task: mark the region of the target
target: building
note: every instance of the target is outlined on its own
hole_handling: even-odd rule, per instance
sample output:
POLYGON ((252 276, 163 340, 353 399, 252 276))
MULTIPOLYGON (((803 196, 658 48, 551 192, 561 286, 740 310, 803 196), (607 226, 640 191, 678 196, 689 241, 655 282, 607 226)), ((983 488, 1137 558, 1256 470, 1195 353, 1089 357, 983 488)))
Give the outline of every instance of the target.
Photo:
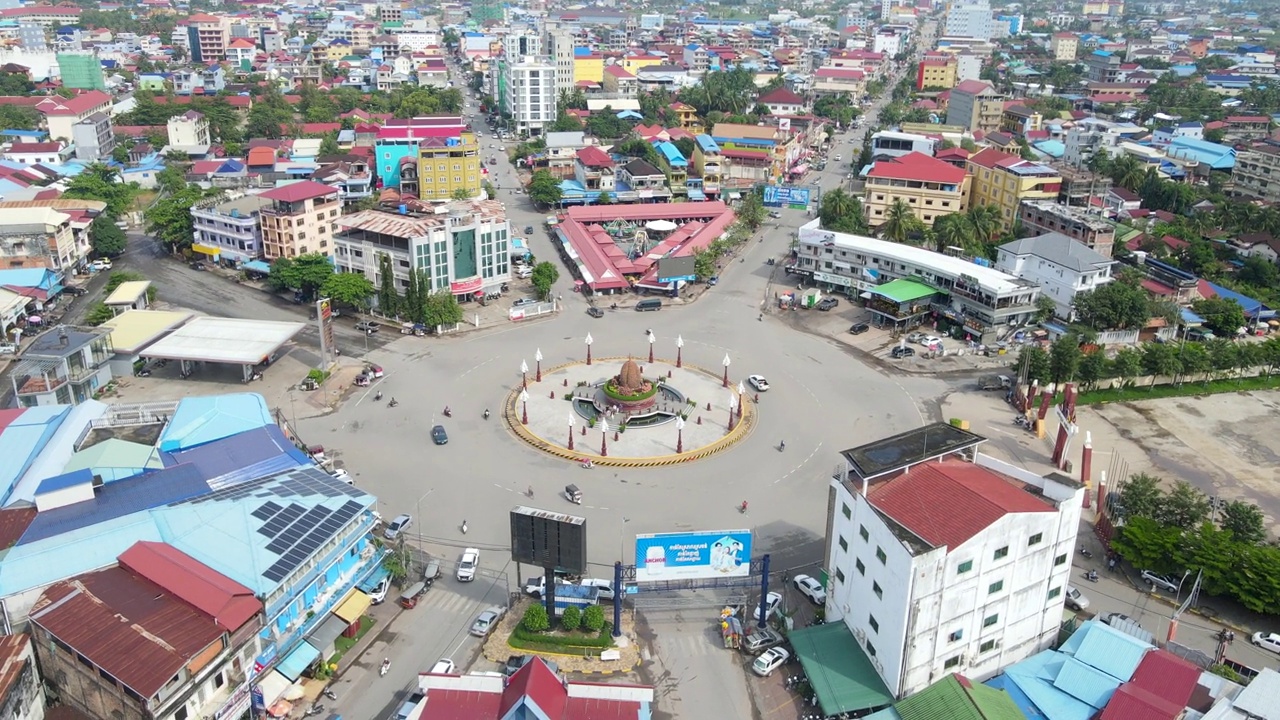
POLYGON ((1233 194, 1241 197, 1254 198, 1270 202, 1280 202, 1280 148, 1270 145, 1257 145, 1250 149, 1239 151, 1235 159, 1235 164, 1232 170, 1233 194))
MULTIPOLYGON (((456 137, 437 137, 424 139, 419 142, 417 164, 417 195, 424 200, 446 200, 454 198, 455 194, 465 193, 469 199, 480 195, 482 182, 480 145, 474 133, 462 132, 456 137)), ((402 168, 401 179, 401 188, 414 187, 412 179, 405 176, 402 168)))
POLYGON ((0 677, 0 707, 6 708, 6 715, 14 720, 43 720, 46 713, 46 701, 31 639, 26 634, 0 635, 0 665, 5 671, 0 677))
POLYGON ((652 718, 654 711, 654 689, 648 686, 614 683, 592 683, 568 680, 560 676, 540 657, 534 656, 508 679, 498 674, 468 675, 423 673, 419 675, 418 688, 423 698, 411 717, 415 720, 453 720, 462 716, 472 720, 501 720, 505 718, 536 717, 554 720, 573 718, 652 718))
POLYGON ((322 156, 316 161, 321 164, 311 176, 312 180, 336 188, 339 192, 340 199, 345 203, 351 204, 373 195, 373 181, 366 155, 337 155, 335 156, 322 156))
POLYGON ((978 80, 965 80, 951 89, 946 116, 947 124, 962 126, 971 131, 982 131, 988 133, 999 130, 1004 112, 1003 96, 995 90, 991 84, 978 80))
POLYGON ((59 96, 47 96, 34 105, 35 109, 43 115, 47 124, 50 139, 70 142, 73 137, 72 129, 75 124, 96 113, 111 114, 113 98, 107 93, 95 90, 91 90, 69 98, 63 98, 59 96))
POLYGON ((874 228, 882 224, 887 218, 891 207, 898 201, 904 202, 927 227, 932 227, 937 217, 965 211, 968 192, 968 176, 966 171, 926 154, 913 152, 899 157, 876 161, 866 176, 863 203, 868 225, 874 228))
POLYGON ((944 673, 957 673, 978 679, 994 676, 1004 667, 1054 646, 1062 620, 1064 593, 1070 577, 1084 485, 1057 473, 1042 477, 982 454, 983 437, 941 422, 843 451, 844 467, 830 485, 827 541, 828 595, 826 621, 843 623, 862 648, 891 694, 901 699, 923 689, 944 673))
POLYGON ((798 253, 795 265, 787 268, 788 272, 810 279, 822 288, 855 297, 895 280, 908 279, 932 289, 931 311, 961 324, 979 342, 993 341, 1000 329, 1027 323, 1035 316, 1039 287, 1000 271, 959 258, 912 246, 866 237, 822 230, 817 219, 800 227, 798 253))
POLYGON ((1078 53, 1079 43, 1079 38, 1075 33, 1065 32, 1058 32, 1051 37, 1050 44, 1050 54, 1055 61, 1066 62, 1075 62, 1078 53))
POLYGON ((616 193, 615 161, 608 153, 596 146, 588 146, 577 151, 573 168, 573 177, 581 185, 589 197, 593 193, 616 193))
POLYGON ((610 64, 603 69, 602 88, 604 94, 627 98, 635 97, 638 92, 638 81, 635 75, 625 69, 621 64, 610 64))
POLYGON ((56 57, 61 80, 63 87, 73 89, 107 91, 102 64, 95 52, 59 52, 56 57))
POLYGON ((917 73, 916 84, 917 90, 934 89, 944 90, 953 88, 957 83, 957 76, 958 62, 952 55, 945 58, 927 58, 919 62, 917 73))
POLYGON ((956 0, 947 8, 945 22, 945 35, 979 39, 986 41, 991 39, 993 35, 993 13, 987 0, 956 0))
POLYGON ((720 195, 723 185, 726 161, 722 156, 719 147, 710 135, 698 134, 695 139, 692 175, 701 178, 702 182, 703 193, 710 199, 718 199, 720 195))
POLYGON ((80 259, 73 232, 71 215, 49 207, 27 209, 23 208, 5 207, 0 209, 0 269, 31 268, 48 268, 64 274, 70 273, 77 265, 80 259))
POLYGON ((1022 105, 1010 105, 1005 108, 1001 117, 1000 130, 1014 135, 1018 137, 1026 137, 1028 133, 1042 131, 1043 118, 1040 113, 1022 105))
POLYGON ((429 282, 429 292, 449 292, 463 301, 497 291, 510 279, 510 227, 502 203, 492 200, 468 200, 427 208, 415 205, 413 210, 401 214, 379 210, 369 210, 342 217, 338 222, 334 259, 336 271, 360 273, 380 287, 382 282, 380 258, 385 255, 391 258, 396 288, 402 291, 409 286, 409 272, 417 272, 429 282))
POLYGON ((272 206, 260 209, 260 219, 264 257, 268 260, 284 257, 292 258, 302 254, 317 252, 329 256, 334 254, 332 239, 336 219, 340 213, 342 204, 338 189, 308 180, 296 182, 261 193, 259 197, 272 201, 272 206))
POLYGON ((181 115, 171 117, 167 123, 167 134, 170 147, 181 150, 207 149, 211 143, 209 123, 203 114, 194 110, 190 110, 181 115))
POLYGON ((263 210, 273 206, 274 200, 258 195, 249 195, 231 200, 216 198, 199 203, 190 210, 193 220, 193 241, 192 250, 208 257, 213 262, 234 267, 259 259, 264 255, 260 215, 263 210))
POLYGON ((545 127, 555 121, 557 114, 557 87, 556 80, 557 66, 531 57, 525 57, 522 61, 506 66, 506 100, 505 107, 512 117, 511 121, 517 132, 532 136, 542 135, 545 127))
POLYGON ((649 202, 671 200, 672 192, 667 185, 667 178, 664 172, 641 158, 634 158, 616 170, 616 182, 618 199, 623 202, 649 202))
POLYGON ((771 115, 798 115, 805 112, 806 104, 804 99, 783 85, 758 97, 757 102, 764 105, 768 108, 771 115))
POLYGON ((1086 79, 1091 82, 1108 84, 1117 82, 1120 74, 1123 61, 1120 55, 1099 49, 1094 51, 1085 57, 1084 62, 1086 79))
POLYGON ((185 23, 187 30, 191 62, 198 65, 224 61, 230 36, 228 18, 200 13, 188 17, 185 23))
POLYGON ((72 125, 72 139, 76 158, 89 163, 97 162, 111 157, 116 144, 112 123, 107 113, 95 113, 72 125))
POLYGON ((1047 233, 1057 233, 1071 238, 1105 257, 1111 257, 1115 240, 1115 226, 1100 216, 1083 209, 1069 206, 1046 200, 1024 200, 1020 206, 1019 219, 1024 234, 1039 235, 1047 233))
POLYGON ((10 374, 18 407, 31 407, 61 405, 77 405, 92 399, 94 393, 113 378, 109 364, 113 352, 108 331, 101 328, 85 328, 59 326, 48 330, 35 338, 25 349, 21 360, 10 374))
POLYGON ((872 158, 876 159, 900 157, 907 154, 916 153, 933 156, 938 142, 935 138, 920 134, 885 130, 874 133, 871 137, 872 158))
POLYGON ((0 153, 0 159, 21 165, 41 165, 52 166, 61 165, 70 155, 73 149, 60 142, 29 142, 13 143, 0 153))
POLYGON ((455 115, 435 115, 401 119, 390 119, 381 124, 362 124, 356 126, 357 144, 361 144, 361 135, 371 135, 375 158, 374 169, 384 188, 401 188, 402 177, 407 171, 410 182, 403 189, 413 192, 418 188, 417 177, 417 161, 421 141, 435 138, 459 138, 459 143, 464 132, 468 132, 462 117, 455 115))
POLYGON ((1041 287, 1042 295, 1055 301, 1055 316, 1070 321, 1075 319, 1074 298, 1078 293, 1091 291, 1113 280, 1112 271, 1116 261, 1093 250, 1071 237, 1055 232, 1047 233, 1014 241, 999 246, 996 268, 1017 277, 1036 283, 1041 287))
POLYGON ((967 168, 971 177, 969 207, 992 204, 1000 210, 1003 231, 1011 229, 1020 215, 1020 207, 1023 200, 1055 200, 1058 196, 1062 182, 1060 174, 1051 167, 1022 159, 1018 156, 987 148, 967 159, 967 168))
MULTIPOLYGON (((247 671, 258 651, 257 634, 263 628, 262 603, 254 597, 253 591, 163 543, 139 542, 120 555, 117 566, 82 574, 46 588, 28 615, 44 675, 65 702, 91 718, 115 717, 130 720, 212 716, 247 679, 247 671)), ((249 699, 245 692, 242 711, 248 709, 249 699)))
POLYGON ((1113 158, 1125 153, 1122 143, 1134 140, 1148 132, 1145 128, 1129 122, 1119 123, 1108 121, 1093 117, 1086 117, 1077 122, 1068 130, 1064 145, 1063 161, 1072 167, 1083 168, 1087 166, 1094 156, 1101 152, 1113 158))

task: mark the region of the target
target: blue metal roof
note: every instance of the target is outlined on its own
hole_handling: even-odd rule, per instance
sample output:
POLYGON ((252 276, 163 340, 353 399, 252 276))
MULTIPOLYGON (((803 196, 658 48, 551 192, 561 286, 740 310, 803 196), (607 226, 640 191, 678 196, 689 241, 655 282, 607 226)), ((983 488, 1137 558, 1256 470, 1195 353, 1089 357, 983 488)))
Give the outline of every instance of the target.
POLYGON ((321 652, 307 642, 301 642, 293 651, 289 653, 275 669, 291 681, 296 681, 309 665, 319 657, 321 652))
POLYGON ((1073 635, 1081 635, 1079 645, 1073 645, 1076 659, 1113 677, 1120 681, 1127 681, 1131 678, 1142 658, 1151 648, 1150 644, 1100 623, 1095 623, 1087 630, 1079 631, 1073 635))
MULTIPOLYGON (((28 497, 20 498, 15 497, 20 481, 35 462, 40 454, 71 411, 70 406, 46 406, 26 409, 0 432, 0 458, 4 458, 4 462, 0 462, 0 495, 6 505, 17 499, 32 499, 28 497)), ((60 465, 55 472, 61 472, 60 465)), ((30 491, 34 496, 34 486, 30 491)))
POLYGON ((704 134, 698 134, 695 139, 698 145, 704 152, 719 153, 720 149, 718 145, 710 135, 704 134))
POLYGON ((37 494, 49 493, 88 483, 93 483, 93 473, 91 469, 85 468, 78 470, 47 478, 40 483, 37 494))
POLYGON ((1053 684, 1056 688, 1081 701, 1099 710, 1105 707, 1122 682, 1109 674, 1075 659, 1068 659, 1061 666, 1053 684))
POLYGON ((667 162, 673 166, 687 166, 688 161, 674 144, 668 141, 661 141, 654 144, 659 153, 663 155, 667 162))
MULTIPOLYGON (((54 431, 39 444, 29 448, 34 452, 38 452, 25 468, 15 467, 9 468, 19 471, 18 479, 8 491, 5 504, 33 501, 38 488, 45 479, 65 472, 68 464, 76 453, 76 447, 89 423, 103 415, 109 407, 104 403, 91 399, 70 409, 54 431)), ((0 438, 0 457, 4 457, 4 441, 0 438)), ((0 464, 0 477, 8 465, 0 464)))
POLYGON ((1236 156, 1234 148, 1207 141, 1184 137, 1176 137, 1171 142, 1166 152, 1171 157, 1198 161, 1209 165, 1214 169, 1230 169, 1234 167, 1236 156))
POLYGON ((1013 702, 1028 720, 1046 720, 1047 716, 1040 711, 1015 682, 1006 675, 1000 674, 983 684, 996 689, 1005 691, 1013 702))
POLYGON ((1259 301, 1209 281, 1209 285, 1219 297, 1235 300, 1244 310, 1246 316, 1252 319, 1274 317, 1274 311, 1266 307, 1259 301))
POLYGON ((1054 681, 1067 657, 1053 651, 1045 651, 1013 665, 1006 667, 1004 672, 1007 679, 1012 682, 1045 717, 1054 720, 1091 720, 1098 709, 1054 686, 1054 681))
POLYGON ((195 467, 210 486, 216 489, 265 476, 277 474, 312 463, 307 454, 297 449, 277 425, 269 425, 181 451, 161 453, 161 458, 167 468, 187 462, 195 467))
POLYGON ((43 268, 20 268, 0 270, 0 285, 8 285, 27 288, 34 288, 48 290, 57 284, 57 276, 54 271, 43 268))
POLYGON ((262 396, 255 393, 234 394, 200 397, 189 397, 182 400, 161 436, 158 446, 162 452, 177 452, 275 423, 262 396))

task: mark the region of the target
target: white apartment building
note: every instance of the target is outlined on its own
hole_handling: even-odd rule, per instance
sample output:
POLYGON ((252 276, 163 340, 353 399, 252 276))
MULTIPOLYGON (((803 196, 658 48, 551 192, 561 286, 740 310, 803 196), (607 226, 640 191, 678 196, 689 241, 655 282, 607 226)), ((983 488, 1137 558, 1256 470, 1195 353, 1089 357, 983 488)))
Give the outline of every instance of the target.
POLYGON ((214 261, 235 266, 263 257, 262 234, 260 227, 260 212, 273 205, 273 200, 259 196, 247 195, 233 200, 221 201, 215 199, 201 203, 190 209, 193 220, 193 251, 205 255, 214 261))
POLYGON ((874 158, 884 157, 900 157, 916 152, 931 156, 934 155, 937 142, 934 138, 918 134, 884 130, 874 133, 871 138, 872 144, 872 153, 874 158))
POLYGON ((557 113, 557 69, 555 65, 526 56, 522 61, 511 65, 507 69, 506 90, 507 98, 506 107, 510 109, 513 124, 518 132, 532 136, 541 135, 545 127, 555 121, 557 113))
POLYGON ((985 0, 958 0, 952 3, 946 14, 945 25, 945 34, 949 36, 956 36, 990 40, 993 35, 993 14, 989 3, 985 0))
POLYGON ((844 623, 893 695, 899 699, 923 689, 943 675, 957 673, 978 682, 995 675, 1003 668, 1053 646, 1059 631, 1082 503, 1083 485, 1057 472, 1043 478, 980 453, 985 438, 941 422, 844 451, 844 472, 830 484, 827 548, 828 586, 827 621, 844 623))
POLYGON ((1074 167, 1081 168, 1086 167, 1091 159, 1100 152, 1104 152, 1111 157, 1117 157, 1125 153, 1122 144, 1136 136, 1146 132, 1145 128, 1128 122, 1117 123, 1095 118, 1084 118, 1069 129, 1064 143, 1065 147, 1063 157, 1064 162, 1074 167))
POLYGON ((1078 293, 1091 291, 1113 280, 1112 271, 1116 261, 1088 247, 1081 242, 1061 233, 1051 232, 1039 236, 1020 239, 999 247, 996 268, 1012 275, 1038 284, 1043 295, 1055 300, 1055 316, 1069 320, 1074 318, 1074 298, 1078 293))
POLYGON ((167 121, 167 132, 169 145, 174 148, 207 148, 211 143, 209 123, 202 113, 192 110, 180 115, 172 117, 167 121))
POLYGON ((421 271, 429 279, 431 292, 450 292, 461 300, 500 290, 502 284, 510 280, 510 226, 501 202, 490 200, 454 201, 430 211, 395 213, 375 209, 340 217, 335 242, 335 266, 337 272, 357 272, 367 277, 377 286, 381 286, 380 256, 391 255, 396 288, 406 289, 410 271, 421 271))

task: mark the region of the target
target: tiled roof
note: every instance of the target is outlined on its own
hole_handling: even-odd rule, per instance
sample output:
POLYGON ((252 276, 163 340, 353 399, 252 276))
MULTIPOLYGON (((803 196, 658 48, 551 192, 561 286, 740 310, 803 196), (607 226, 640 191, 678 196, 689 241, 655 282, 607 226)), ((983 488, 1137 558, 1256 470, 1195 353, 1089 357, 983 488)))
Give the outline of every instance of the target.
POLYGON ((1053 507, 1020 487, 1013 481, 991 470, 969 462, 949 460, 943 462, 920 464, 894 479, 873 485, 868 497, 874 506, 896 522, 935 547, 956 548, 1009 513, 1055 512, 1053 507))
POLYGON ((5 152, 9 154, 36 153, 56 153, 61 151, 63 145, 59 142, 42 142, 40 143, 15 143, 5 152))
POLYGON ((912 152, 897 158, 876 161, 868 174, 869 178, 881 178, 925 182, 933 182, 958 185, 963 182, 967 174, 965 171, 955 166, 919 152, 912 152))
POLYGON ((57 98, 47 97, 35 105, 36 109, 43 114, 54 116, 62 116, 81 115, 103 104, 111 102, 111 96, 101 91, 92 90, 70 98, 57 98))
POLYGON ((953 88, 952 92, 959 92, 974 95, 990 92, 993 88, 990 84, 979 80, 967 80, 960 83, 953 88))
POLYGON ((578 160, 585 166, 598 168, 611 167, 615 164, 613 160, 608 154, 598 147, 594 146, 588 146, 577 151, 576 155, 578 160))
POLYGON ((803 105, 805 100, 784 86, 776 89, 759 97, 757 101, 763 104, 803 105))
POLYGON ((261 197, 284 202, 298 202, 337 194, 338 190, 327 185, 306 180, 279 187, 260 194, 261 197))
POLYGON ((1118 688, 1107 703, 1098 720, 1174 720, 1179 717, 1185 708, 1169 701, 1133 683, 1128 683, 1118 688))

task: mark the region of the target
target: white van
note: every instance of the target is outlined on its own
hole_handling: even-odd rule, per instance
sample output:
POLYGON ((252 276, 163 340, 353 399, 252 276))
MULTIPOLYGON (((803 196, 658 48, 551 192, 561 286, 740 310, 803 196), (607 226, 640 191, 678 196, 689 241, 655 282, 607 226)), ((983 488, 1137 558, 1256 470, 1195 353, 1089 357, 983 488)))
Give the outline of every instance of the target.
POLYGON ((531 277, 533 273, 533 270, 527 266, 521 266, 513 272, 514 276, 518 279, 527 279, 531 277))
POLYGON ((597 590, 597 596, 600 601, 612 601, 615 597, 615 592, 610 581, 600 579, 588 578, 580 581, 580 585, 586 587, 595 587, 597 590))

